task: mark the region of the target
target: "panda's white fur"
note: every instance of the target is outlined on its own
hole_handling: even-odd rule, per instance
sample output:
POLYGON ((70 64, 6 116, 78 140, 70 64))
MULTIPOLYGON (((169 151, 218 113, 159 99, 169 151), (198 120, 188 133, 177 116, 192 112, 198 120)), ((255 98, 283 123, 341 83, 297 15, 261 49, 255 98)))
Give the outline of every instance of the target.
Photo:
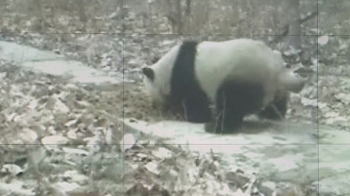
MULTIPOLYGON (((249 39, 236 39, 222 42, 214 42, 208 41, 196 44, 183 42, 185 43, 175 46, 157 62, 149 67, 143 68, 145 85, 155 103, 166 104, 170 102, 176 104, 185 103, 186 112, 190 115, 197 116, 202 114, 194 114, 194 110, 200 110, 199 113, 206 113, 202 115, 208 115, 208 108, 210 104, 216 105, 211 113, 216 112, 213 117, 214 125, 208 125, 209 129, 215 129, 214 132, 222 132, 227 131, 224 124, 234 124, 234 129, 240 125, 240 120, 234 121, 226 118, 237 118, 235 108, 244 110, 242 116, 256 112, 272 103, 278 94, 286 95, 287 90, 297 92, 301 90, 305 81, 297 79, 293 76, 291 71, 286 71, 285 63, 280 52, 272 50, 262 42, 249 39), (255 106, 243 106, 251 103, 255 106), (177 84, 175 87, 173 86, 174 80, 177 84), (220 123, 222 124, 221 128, 217 128, 220 123), (232 95, 233 92, 239 95, 232 95), (177 94, 182 95, 176 98, 177 94), (176 102, 168 101, 172 99, 176 102), (242 92, 244 95, 238 94, 242 92), (247 101, 243 100, 247 97, 247 101)), ((195 121, 206 121, 209 120, 205 117, 195 121)))
POLYGON ((263 84, 266 92, 269 92, 264 99, 264 105, 272 101, 274 94, 278 87, 276 83, 279 79, 279 72, 284 63, 281 55, 277 52, 275 53, 262 42, 248 39, 240 39, 236 40, 232 40, 223 42, 204 42, 198 45, 197 52, 196 64, 201 66, 195 66, 195 73, 201 87, 206 92, 210 99, 212 101, 216 100, 216 93, 222 81, 228 78, 235 78, 243 81, 248 80, 251 82, 263 84))

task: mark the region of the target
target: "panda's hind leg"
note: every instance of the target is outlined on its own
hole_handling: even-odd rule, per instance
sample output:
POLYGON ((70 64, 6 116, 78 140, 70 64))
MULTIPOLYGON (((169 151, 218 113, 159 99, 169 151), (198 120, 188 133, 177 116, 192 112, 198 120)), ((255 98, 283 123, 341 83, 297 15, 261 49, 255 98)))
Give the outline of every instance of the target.
POLYGON ((263 109, 258 113, 258 117, 262 119, 279 120, 280 120, 284 119, 287 111, 287 107, 288 101, 289 96, 287 92, 277 97, 276 97, 274 101, 269 105, 263 109))
POLYGON ((229 80, 224 83, 219 89, 217 95, 215 109, 213 118, 213 122, 205 124, 205 129, 207 132, 222 133, 230 133, 237 132, 242 125, 244 116, 248 114, 252 113, 261 107, 264 94, 263 88, 260 84, 256 84, 252 83, 233 80, 229 80))

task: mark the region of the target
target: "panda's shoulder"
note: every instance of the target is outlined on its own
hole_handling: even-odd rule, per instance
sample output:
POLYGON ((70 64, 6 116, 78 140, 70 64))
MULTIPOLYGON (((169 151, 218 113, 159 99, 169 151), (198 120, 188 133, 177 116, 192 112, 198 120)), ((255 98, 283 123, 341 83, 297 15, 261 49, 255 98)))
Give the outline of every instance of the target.
POLYGON ((182 41, 181 45, 196 45, 202 42, 194 40, 185 40, 183 41, 182 41))
POLYGON ((193 40, 187 40, 183 41, 179 46, 179 49, 180 53, 184 54, 191 53, 195 52, 197 49, 198 44, 200 44, 200 42, 193 40))

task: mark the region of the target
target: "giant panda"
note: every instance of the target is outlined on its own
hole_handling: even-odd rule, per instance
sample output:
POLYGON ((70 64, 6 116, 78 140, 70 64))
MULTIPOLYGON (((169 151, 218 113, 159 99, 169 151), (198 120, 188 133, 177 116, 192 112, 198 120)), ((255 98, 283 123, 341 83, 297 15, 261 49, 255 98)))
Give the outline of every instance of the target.
POLYGON ((175 46, 154 64, 142 68, 145 85, 154 103, 166 108, 183 105, 187 121, 197 123, 205 123, 205 131, 216 133, 226 133, 238 131, 245 116, 251 114, 258 114, 261 118, 276 119, 285 115, 287 108, 288 92, 299 92, 304 86, 306 79, 297 76, 293 69, 287 68, 280 52, 273 50, 261 41, 244 38, 219 42, 207 41, 201 42, 187 41, 175 46))

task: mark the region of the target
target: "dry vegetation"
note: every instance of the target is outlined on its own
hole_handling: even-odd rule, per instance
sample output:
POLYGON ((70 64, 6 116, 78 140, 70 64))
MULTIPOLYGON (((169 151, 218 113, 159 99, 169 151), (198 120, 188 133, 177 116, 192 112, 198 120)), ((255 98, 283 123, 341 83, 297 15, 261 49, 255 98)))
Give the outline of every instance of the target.
MULTIPOLYGON (((1 144, 0 149, 1 183, 0 195, 12 195, 11 191, 16 195, 64 195, 77 196, 120 195, 125 193, 129 195, 189 195, 249 195, 255 191, 255 196, 260 194, 271 195, 274 191, 279 195, 313 195, 310 191, 309 184, 288 184, 281 189, 275 190, 260 184, 251 176, 241 171, 226 171, 220 164, 220 159, 215 155, 195 155, 183 149, 174 148, 155 138, 143 136, 138 138, 131 137, 118 120, 123 117, 130 117, 149 121, 160 120, 160 113, 151 109, 149 99, 144 95, 139 85, 124 89, 120 86, 111 91, 87 90, 76 84, 72 85, 66 79, 26 72, 7 62, 1 61, 0 100, 1 144), (128 147, 123 147, 125 140, 137 140, 128 147), (50 156, 41 154, 40 148, 50 152, 50 156), (22 144, 37 144, 38 149, 22 144), (11 184, 21 192, 7 188, 11 184), (30 169, 21 164, 23 162, 30 165, 30 169), (5 166, 18 170, 4 170, 5 166), (74 191, 67 191, 70 186, 75 187, 74 191)), ((56 52, 84 62, 89 66, 104 70, 110 74, 123 71, 127 79, 138 79, 139 75, 131 72, 145 63, 149 65, 153 58, 161 56, 173 45, 185 38, 191 38, 199 40, 222 40, 238 37, 250 37, 269 41, 275 35, 281 34, 287 22, 285 15, 285 3, 279 0, 192 0, 191 9, 187 13, 186 0, 177 5, 176 0, 103 0, 0 0, 0 39, 21 43, 56 52)), ((310 36, 303 37, 303 48, 312 53, 312 57, 319 60, 323 75, 349 76, 349 44, 350 21, 348 17, 350 3, 345 0, 336 3, 324 0, 319 2, 319 20, 310 20, 303 24, 302 33, 310 36), (320 47, 317 52, 317 29, 324 34, 342 35, 338 37, 331 37, 327 47, 320 47)), ((350 85, 340 89, 331 87, 340 84, 338 76, 313 82, 319 85, 319 98, 324 104, 318 114, 324 122, 331 124, 338 123, 343 127, 347 127, 350 114, 346 109, 349 103, 344 92, 350 85)), ((316 120, 315 105, 304 103, 293 113, 309 120, 316 120)), ((312 85, 296 103, 312 101, 318 93, 312 85)), ((301 2, 301 14, 316 10, 316 1, 306 0, 301 2)))

